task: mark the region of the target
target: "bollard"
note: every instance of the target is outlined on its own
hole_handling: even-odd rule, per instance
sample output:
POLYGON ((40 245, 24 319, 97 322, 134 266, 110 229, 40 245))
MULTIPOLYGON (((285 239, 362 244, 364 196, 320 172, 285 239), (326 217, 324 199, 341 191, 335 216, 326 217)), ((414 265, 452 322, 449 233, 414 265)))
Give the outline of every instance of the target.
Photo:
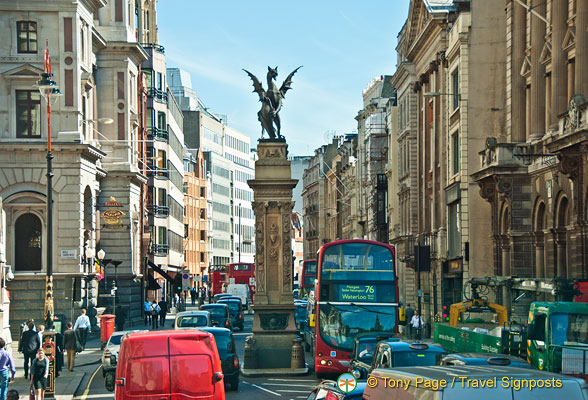
POLYGON ((247 336, 244 349, 244 358, 243 369, 257 369, 257 362, 256 351, 254 348, 255 341, 253 336, 247 336))
POLYGON ((295 338, 293 341, 291 357, 291 369, 298 369, 305 368, 304 350, 301 344, 301 339, 295 338))

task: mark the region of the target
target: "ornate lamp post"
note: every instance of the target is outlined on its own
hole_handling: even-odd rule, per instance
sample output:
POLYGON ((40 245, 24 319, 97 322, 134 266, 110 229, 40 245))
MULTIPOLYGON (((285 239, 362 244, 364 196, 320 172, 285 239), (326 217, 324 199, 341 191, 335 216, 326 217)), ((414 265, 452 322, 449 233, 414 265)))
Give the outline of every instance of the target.
POLYGON ((52 194, 52 180, 53 176, 52 169, 51 138, 51 97, 57 98, 61 93, 56 82, 52 80, 51 63, 49 54, 48 41, 47 39, 44 55, 44 72, 41 79, 37 82, 35 86, 47 103, 47 136, 48 140, 47 159, 47 251, 46 256, 47 260, 46 279, 45 301, 44 308, 44 317, 47 329, 51 329, 53 325, 54 308, 53 289, 53 262, 52 229, 53 225, 52 194))

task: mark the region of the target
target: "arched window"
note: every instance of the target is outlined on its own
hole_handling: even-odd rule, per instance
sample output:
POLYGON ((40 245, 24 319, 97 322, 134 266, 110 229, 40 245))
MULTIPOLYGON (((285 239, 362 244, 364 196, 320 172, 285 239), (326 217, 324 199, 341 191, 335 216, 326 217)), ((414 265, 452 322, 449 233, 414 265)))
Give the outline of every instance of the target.
POLYGON ((40 220, 35 214, 27 213, 18 217, 15 223, 15 271, 40 271, 42 264, 42 225, 40 220))
POLYGON ((557 209, 556 219, 557 235, 556 241, 557 245, 557 276, 563 278, 567 278, 568 262, 568 256, 567 252, 568 250, 567 241, 566 228, 569 223, 568 214, 568 199, 564 195, 559 202, 559 205, 557 209))

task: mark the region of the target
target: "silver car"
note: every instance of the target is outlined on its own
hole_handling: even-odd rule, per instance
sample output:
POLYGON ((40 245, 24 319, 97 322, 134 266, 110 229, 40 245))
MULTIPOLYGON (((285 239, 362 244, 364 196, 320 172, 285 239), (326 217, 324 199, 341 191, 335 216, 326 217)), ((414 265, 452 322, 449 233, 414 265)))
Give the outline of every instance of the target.
POLYGON ((210 314, 208 311, 201 311, 186 311, 178 313, 176 316, 174 324, 174 329, 192 329, 200 327, 211 327, 212 325, 210 314))
POLYGON ((140 332, 148 332, 145 330, 130 330, 126 331, 122 331, 114 332, 109 339, 104 349, 102 356, 102 369, 104 377, 108 371, 116 369, 116 362, 118 355, 120 349, 121 341, 124 335, 131 333, 140 332))

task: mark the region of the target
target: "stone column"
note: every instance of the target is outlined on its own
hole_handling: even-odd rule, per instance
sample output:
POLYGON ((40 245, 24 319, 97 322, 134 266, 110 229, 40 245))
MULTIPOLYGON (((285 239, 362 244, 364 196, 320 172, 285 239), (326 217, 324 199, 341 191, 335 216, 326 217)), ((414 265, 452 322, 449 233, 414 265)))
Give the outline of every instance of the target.
POLYGON ((544 239, 542 233, 535 233, 535 273, 535 277, 540 278, 545 277, 544 272, 544 239))
POLYGON ((558 115, 566 111, 568 103, 567 94, 567 54, 563 49, 562 45, 567 29, 567 12, 568 0, 552 0, 551 18, 552 26, 552 52, 551 101, 550 124, 550 129, 557 129, 558 121, 558 115))
POLYGON ((586 78, 588 75, 588 34, 587 30, 588 26, 588 1, 582 0, 576 0, 576 34, 575 41, 576 39, 575 72, 575 94, 583 94, 588 97, 588 82, 586 78))
POLYGON ((243 375, 282 373, 306 373, 306 368, 291 369, 292 342, 296 337, 292 288, 292 238, 291 227, 292 209, 294 205, 292 201, 292 190, 299 180, 291 179, 291 164, 287 157, 287 145, 284 139, 261 139, 257 148, 258 159, 255 164, 255 179, 247 181, 254 192, 254 201, 252 205, 256 221, 256 253, 255 260, 256 288, 254 309, 253 334, 247 340, 243 371, 243 375))
MULTIPOLYGON (((531 14, 531 72, 531 129, 530 136, 535 139, 542 137, 545 133, 545 67, 540 61, 541 53, 545 44, 546 24, 535 15, 531 14)), ((531 3, 536 12, 544 16, 546 8, 543 0, 536 0, 531 3), (536 2, 542 2, 544 3, 535 5, 536 2)))
POLYGON ((524 142, 526 137, 526 119, 525 80, 520 73, 525 56, 525 40, 526 34, 525 30, 526 22, 526 12, 524 8, 515 2, 511 3, 512 11, 511 33, 512 37, 511 60, 511 117, 512 123, 511 140, 514 142, 524 142))

